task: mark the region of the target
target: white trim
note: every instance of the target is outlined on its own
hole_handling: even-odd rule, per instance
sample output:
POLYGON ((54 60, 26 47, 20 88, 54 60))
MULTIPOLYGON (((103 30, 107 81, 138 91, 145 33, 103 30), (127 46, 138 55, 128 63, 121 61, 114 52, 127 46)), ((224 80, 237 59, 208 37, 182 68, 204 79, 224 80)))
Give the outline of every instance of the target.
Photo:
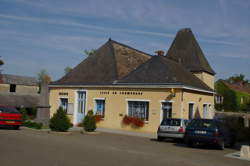
POLYGON ((173 105, 174 101, 170 100, 160 100, 160 124, 163 119, 163 113, 162 104, 165 103, 172 103, 172 113, 173 111, 173 105))
MULTIPOLYGON (((106 98, 93 98, 94 109, 93 110, 93 111, 95 115, 97 110, 96 107, 96 100, 104 100, 106 106, 106 98)), ((105 109, 105 105, 104 108, 105 109)), ((104 110, 104 111, 105 111, 106 110, 104 110)))
POLYGON ((148 111, 147 109, 148 113, 148 120, 144 120, 145 123, 148 123, 149 121, 150 116, 149 118, 150 114, 149 110, 150 104, 150 100, 138 99, 126 99, 126 114, 128 117, 128 108, 129 108, 128 103, 129 101, 133 101, 137 102, 135 101, 140 102, 148 102, 148 111))
POLYGON ((78 88, 83 88, 94 87, 98 87, 105 88, 103 87, 110 88, 159 88, 157 89, 166 88, 177 88, 191 90, 201 92, 212 94, 216 94, 215 93, 214 91, 205 90, 198 88, 191 87, 183 85, 170 85, 154 84, 150 85, 136 84, 116 84, 114 85, 82 85, 49 85, 49 88, 58 87, 66 87, 73 88, 71 87, 78 88))
POLYGON ((126 101, 132 101, 145 102, 150 102, 152 100, 142 99, 126 99, 126 101))
POLYGON ((176 101, 170 100, 160 100, 160 103, 164 102, 168 102, 173 103, 176 101))
POLYGON ((75 92, 75 102, 74 107, 73 120, 73 124, 76 125, 77 125, 77 120, 78 106, 78 92, 85 92, 85 108, 84 112, 85 110, 84 115, 88 114, 87 113, 87 107, 88 109, 87 105, 88 95, 88 90, 84 89, 76 89, 75 92))
POLYGON ((186 103, 190 104, 195 104, 195 102, 193 101, 190 101, 186 103))
MULTIPOLYGON (((195 114, 196 110, 195 109, 195 104, 196 106, 195 102, 191 101, 187 103, 188 105, 188 111, 187 115, 188 113, 188 118, 186 119, 189 119, 189 105, 192 104, 193 104, 193 108, 192 117, 195 118, 195 114)), ((202 105, 202 107, 203 107, 203 106, 202 105)))
POLYGON ((93 98, 93 100, 105 100, 107 98, 93 98))

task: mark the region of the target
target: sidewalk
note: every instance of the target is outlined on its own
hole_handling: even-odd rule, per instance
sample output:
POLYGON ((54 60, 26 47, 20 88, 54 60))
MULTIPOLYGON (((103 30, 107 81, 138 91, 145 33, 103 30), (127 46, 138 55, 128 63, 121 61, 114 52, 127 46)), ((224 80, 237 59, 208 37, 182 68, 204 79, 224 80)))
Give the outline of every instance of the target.
MULTIPOLYGON (((115 129, 101 128, 97 128, 96 131, 100 132, 109 133, 118 134, 125 135, 136 136, 149 138, 153 139, 157 138, 157 134, 155 133, 145 133, 133 132, 121 130, 115 129)), ((82 127, 73 127, 72 129, 71 127, 69 131, 81 131, 82 129, 82 127)))

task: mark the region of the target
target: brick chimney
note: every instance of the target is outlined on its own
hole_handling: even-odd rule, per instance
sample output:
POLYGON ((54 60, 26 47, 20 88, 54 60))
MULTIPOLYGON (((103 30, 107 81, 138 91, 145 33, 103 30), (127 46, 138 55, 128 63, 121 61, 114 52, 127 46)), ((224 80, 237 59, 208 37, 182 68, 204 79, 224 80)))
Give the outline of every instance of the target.
POLYGON ((164 56, 164 51, 162 50, 158 50, 154 52, 157 54, 155 55, 160 56, 164 56))

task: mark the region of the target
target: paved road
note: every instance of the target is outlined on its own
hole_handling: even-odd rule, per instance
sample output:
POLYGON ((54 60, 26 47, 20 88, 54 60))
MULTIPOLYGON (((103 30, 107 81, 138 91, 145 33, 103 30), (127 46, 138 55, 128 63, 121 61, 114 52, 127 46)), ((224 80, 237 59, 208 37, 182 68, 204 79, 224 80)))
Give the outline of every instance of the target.
POLYGON ((18 131, 12 130, 4 130, 0 129, 0 166, 86 166, 130 166, 134 165, 139 166, 145 166, 149 165, 154 166, 162 165, 167 166, 235 166, 249 166, 250 162, 241 160, 223 157, 225 154, 234 152, 234 150, 228 149, 223 151, 211 149, 198 149, 188 148, 177 143, 171 142, 159 142, 146 138, 130 136, 119 135, 107 133, 102 133, 95 135, 84 135, 74 131, 72 135, 62 135, 52 134, 24 129, 18 131))

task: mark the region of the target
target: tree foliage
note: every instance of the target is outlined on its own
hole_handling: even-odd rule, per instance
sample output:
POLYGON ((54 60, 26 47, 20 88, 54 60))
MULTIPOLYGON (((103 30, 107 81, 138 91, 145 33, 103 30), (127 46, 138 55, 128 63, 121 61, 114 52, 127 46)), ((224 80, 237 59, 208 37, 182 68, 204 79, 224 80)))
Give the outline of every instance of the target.
POLYGON ((59 108, 57 111, 50 120, 50 122, 49 126, 52 131, 55 131, 64 132, 68 131, 69 128, 72 127, 72 123, 71 125, 70 120, 67 116, 65 111, 60 107, 59 108))
POLYGON ((37 76, 39 83, 44 82, 49 83, 51 80, 51 78, 48 73, 45 69, 41 69, 37 74, 37 76))
POLYGON ((92 132, 96 130, 96 120, 94 114, 92 110, 88 111, 88 112, 83 121, 83 126, 85 131, 90 132, 92 132))
POLYGON ((228 78, 227 81, 229 81, 231 83, 241 83, 246 84, 244 83, 249 83, 249 80, 246 79, 244 74, 238 74, 240 75, 236 74, 235 75, 228 78))
POLYGON ((67 66, 66 68, 65 66, 64 72, 65 74, 69 73, 72 69, 71 67, 67 66))
POLYGON ((95 49, 91 49, 89 50, 85 49, 84 52, 87 56, 90 56, 95 54, 97 50, 95 49))

